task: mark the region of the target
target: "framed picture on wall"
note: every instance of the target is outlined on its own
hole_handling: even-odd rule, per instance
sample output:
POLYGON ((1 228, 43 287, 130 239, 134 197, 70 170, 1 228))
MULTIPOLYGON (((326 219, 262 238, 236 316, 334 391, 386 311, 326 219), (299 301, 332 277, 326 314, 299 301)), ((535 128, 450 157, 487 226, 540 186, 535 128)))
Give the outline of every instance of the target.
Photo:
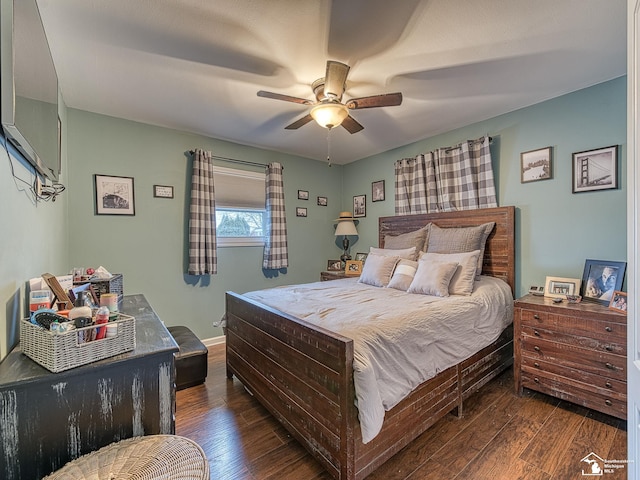
POLYGON ((385 181, 383 180, 372 182, 372 202, 385 201, 385 181))
POLYGON ((540 149, 524 152, 521 153, 521 183, 525 183, 548 179, 552 179, 552 147, 546 147, 540 149))
POLYGON ((367 216, 366 215, 366 195, 357 195, 353 197, 353 218, 363 217, 367 216))
POLYGON ((618 189, 617 168, 618 146, 612 146, 603 148, 574 153, 572 166, 573 170, 573 193, 611 189, 618 189))
POLYGON ((135 215, 134 185, 134 181, 133 177, 113 176, 94 174, 95 194, 95 211, 97 215, 135 215))
POLYGON ((296 210, 296 216, 299 217, 307 217, 307 208, 303 207, 297 207, 296 210))
POLYGON ((327 197, 322 196, 318 196, 317 199, 317 205, 322 206, 326 206, 328 205, 328 201, 327 197))

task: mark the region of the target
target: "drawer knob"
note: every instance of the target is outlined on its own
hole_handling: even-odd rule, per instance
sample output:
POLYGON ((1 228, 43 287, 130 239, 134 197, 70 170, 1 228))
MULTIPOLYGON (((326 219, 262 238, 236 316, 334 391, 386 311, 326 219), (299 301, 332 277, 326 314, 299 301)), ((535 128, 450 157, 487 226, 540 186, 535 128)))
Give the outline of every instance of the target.
POLYGON ((535 377, 534 380, 535 383, 540 383, 539 378, 535 377))
POLYGON ((605 385, 605 387, 610 389, 612 388, 612 384, 610 382, 606 382, 605 385))
POLYGON ((537 352, 540 352, 540 347, 538 346, 534 346, 534 350, 537 352))
POLYGON ((535 330, 534 331, 534 335, 539 337, 540 335, 539 331, 535 330))
POLYGON ((611 400, 607 399, 606 398, 605 403, 606 405, 610 407, 611 405, 612 407, 612 403, 611 400))
POLYGON ((605 349, 610 352, 614 350, 613 346, 609 345, 607 345, 606 344, 605 349))
POLYGON ((540 318, 541 317, 537 314, 534 314, 533 317, 534 319, 539 320, 540 318))
POLYGON ((613 370, 617 369, 616 368, 615 366, 608 362, 605 364, 606 368, 613 370))
POLYGON ((605 329, 607 332, 611 332, 613 331, 612 327, 608 326, 606 326, 605 329))
POLYGON ((539 363, 535 362, 534 365, 534 367, 539 368, 540 368, 540 367, 539 363))

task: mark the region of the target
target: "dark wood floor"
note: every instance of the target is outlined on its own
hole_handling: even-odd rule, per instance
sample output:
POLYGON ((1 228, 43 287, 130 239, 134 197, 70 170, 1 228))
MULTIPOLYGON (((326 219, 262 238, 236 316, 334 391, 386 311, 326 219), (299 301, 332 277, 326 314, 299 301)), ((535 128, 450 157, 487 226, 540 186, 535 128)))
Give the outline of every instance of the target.
MULTIPOLYGON (((626 422, 540 394, 527 391, 521 398, 514 394, 512 373, 508 371, 484 387, 466 402, 464 419, 447 415, 370 476, 370 480, 430 479, 515 480, 563 480, 584 478, 582 471, 589 472, 587 463, 580 461, 592 452, 606 460, 626 460, 626 422)), ((237 379, 230 381, 225 378, 224 345, 209 347, 209 373, 206 384, 177 392, 176 434, 193 439, 202 446, 209 460, 212 480, 306 480, 331 478, 322 468, 244 389, 237 379)), ((623 467, 600 477, 609 480, 626 478, 626 471, 623 467)))

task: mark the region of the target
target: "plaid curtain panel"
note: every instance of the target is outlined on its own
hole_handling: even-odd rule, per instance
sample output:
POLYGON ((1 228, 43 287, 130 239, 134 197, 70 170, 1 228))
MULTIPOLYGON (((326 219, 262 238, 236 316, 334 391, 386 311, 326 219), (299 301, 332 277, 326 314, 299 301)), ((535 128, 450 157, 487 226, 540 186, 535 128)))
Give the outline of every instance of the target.
POLYGON ((497 204, 489 143, 489 137, 485 136, 477 140, 470 140, 449 148, 442 148, 430 153, 419 155, 414 159, 405 159, 395 162, 396 177, 396 215, 404 214, 425 213, 496 207, 497 204), (426 183, 421 186, 416 184, 422 181, 426 183))
POLYGON ((213 166, 210 152, 197 149, 193 155, 193 166, 190 201, 189 234, 189 259, 188 274, 193 275, 217 274, 216 226, 215 215, 215 204, 213 166))
POLYGON ((280 163, 274 162, 267 165, 266 170, 265 188, 266 196, 267 225, 266 238, 263 255, 263 269, 278 269, 288 267, 288 253, 285 209, 283 175, 283 168, 280 163))

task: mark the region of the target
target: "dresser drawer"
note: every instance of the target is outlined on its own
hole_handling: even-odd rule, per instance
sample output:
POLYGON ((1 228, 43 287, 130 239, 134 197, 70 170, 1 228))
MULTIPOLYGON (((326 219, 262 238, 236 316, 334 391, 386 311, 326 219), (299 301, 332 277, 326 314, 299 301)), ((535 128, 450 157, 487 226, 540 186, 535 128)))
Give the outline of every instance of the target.
POLYGON ((572 345, 545 340, 541 338, 522 335, 521 340, 521 349, 522 355, 533 359, 542 360, 577 369, 585 372, 626 381, 626 357, 624 356, 590 350, 572 345))
POLYGON ((533 372, 523 369, 522 374, 522 383, 523 387, 551 395, 564 400, 580 405, 626 420, 627 416, 627 405, 626 400, 622 400, 610 395, 594 393, 590 391, 583 389, 581 385, 568 382, 562 377, 556 377, 546 372, 533 372))
POLYGON ((532 375, 544 375, 554 377, 564 377, 564 382, 579 385, 581 389, 605 396, 610 396, 618 399, 622 401, 626 401, 626 392, 627 386, 626 382, 615 378, 589 373, 579 369, 553 363, 523 355, 522 358, 522 370, 527 372, 532 375))
POLYGON ((608 339, 605 335, 598 338, 594 338, 590 336, 571 334, 556 330, 549 330, 545 328, 528 326, 522 326, 521 330, 522 334, 541 339, 551 341, 558 342, 605 353, 611 353, 626 356, 626 342, 620 341, 620 339, 614 338, 608 339))
POLYGON ((544 328, 555 331, 594 338, 616 339, 621 340, 619 343, 626 344, 626 336, 627 328, 626 323, 613 321, 601 320, 597 320, 587 317, 582 317, 571 315, 562 315, 541 311, 522 309, 520 315, 521 326, 526 326, 544 328))

